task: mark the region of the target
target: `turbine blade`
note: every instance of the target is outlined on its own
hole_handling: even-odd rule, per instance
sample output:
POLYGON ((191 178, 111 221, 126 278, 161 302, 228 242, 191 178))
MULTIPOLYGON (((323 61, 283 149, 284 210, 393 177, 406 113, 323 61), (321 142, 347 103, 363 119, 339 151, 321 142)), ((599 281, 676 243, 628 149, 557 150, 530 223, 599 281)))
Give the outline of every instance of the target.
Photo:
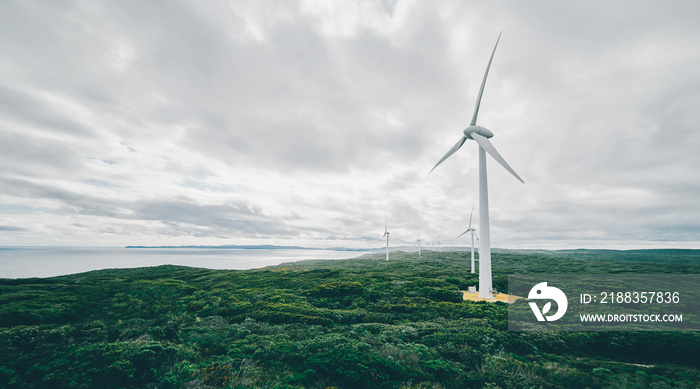
POLYGON ((471 123, 472 126, 476 124, 480 103, 483 93, 486 81, 491 64, 499 41, 501 36, 502 31, 499 35, 486 69, 481 85, 478 95, 471 123))
POLYGON ((464 143, 467 139, 464 135, 445 155, 444 155, 431 170, 429 174, 439 165, 445 160, 457 151, 464 143))
POLYGON ((471 230, 472 222, 473 213, 474 209, 474 205, 471 211, 469 225, 469 227, 467 231, 471 230))
POLYGON ((455 239, 460 237, 464 235, 470 231, 469 228, 468 230, 457 236, 455 239))
POLYGON ((513 175, 521 182, 524 183, 524 182, 507 163, 487 138, 481 135, 474 133, 470 134, 474 140, 487 152, 507 170, 513 175))

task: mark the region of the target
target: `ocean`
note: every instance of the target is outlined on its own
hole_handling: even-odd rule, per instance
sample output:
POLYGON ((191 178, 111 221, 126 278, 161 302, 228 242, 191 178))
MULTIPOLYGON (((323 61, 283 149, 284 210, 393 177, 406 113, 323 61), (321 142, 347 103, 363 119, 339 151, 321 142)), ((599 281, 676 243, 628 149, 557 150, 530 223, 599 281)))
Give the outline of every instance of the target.
POLYGON ((366 254, 366 252, 356 251, 292 249, 225 249, 203 248, 131 248, 105 247, 0 247, 0 278, 16 278, 49 277, 72 274, 101 269, 149 267, 169 264, 212 269, 228 269, 241 270, 258 268, 309 259, 321 259, 332 260, 352 258, 366 254))

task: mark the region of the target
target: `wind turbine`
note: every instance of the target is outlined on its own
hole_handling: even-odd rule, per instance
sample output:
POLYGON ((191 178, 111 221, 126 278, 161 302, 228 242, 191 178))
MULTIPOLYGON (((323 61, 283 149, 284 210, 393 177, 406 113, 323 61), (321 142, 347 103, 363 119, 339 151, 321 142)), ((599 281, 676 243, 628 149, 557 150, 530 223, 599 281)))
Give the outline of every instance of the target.
POLYGON ((382 238, 386 237, 386 259, 388 262, 389 258, 389 236, 390 234, 387 229, 387 223, 385 220, 385 231, 383 236, 382 237, 382 238))
POLYGON ((416 242, 418 246, 418 253, 420 257, 421 254, 421 244, 420 233, 418 239, 416 242))
POLYGON ((500 32, 487 66, 477 98, 475 107, 469 127, 464 130, 461 138, 438 162, 433 168, 431 172, 439 165, 458 150, 469 139, 474 140, 479 146, 479 194, 481 239, 479 253, 479 298, 493 299, 492 286, 490 237, 486 159, 487 152, 508 171, 520 181, 524 182, 507 163, 494 147, 488 139, 494 135, 490 130, 476 125, 480 104, 488 74, 501 34, 500 32))
POLYGON ((472 220, 474 207, 473 206, 470 216, 469 226, 467 230, 458 236, 456 237, 458 238, 466 234, 467 233, 471 232, 471 274, 475 273, 475 268, 474 247, 474 234, 476 230, 472 227, 472 220))

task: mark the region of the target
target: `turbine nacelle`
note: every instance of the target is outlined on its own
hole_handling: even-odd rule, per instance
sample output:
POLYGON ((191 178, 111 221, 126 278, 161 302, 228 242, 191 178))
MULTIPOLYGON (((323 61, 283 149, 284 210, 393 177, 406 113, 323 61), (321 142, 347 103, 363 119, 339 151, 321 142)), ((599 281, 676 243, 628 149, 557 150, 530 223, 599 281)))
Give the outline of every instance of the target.
POLYGON ((486 138, 490 138, 494 136, 494 134, 489 130, 483 127, 475 125, 472 125, 467 128, 463 131, 464 135, 467 139, 473 139, 472 134, 476 133, 477 134, 482 136, 486 138))

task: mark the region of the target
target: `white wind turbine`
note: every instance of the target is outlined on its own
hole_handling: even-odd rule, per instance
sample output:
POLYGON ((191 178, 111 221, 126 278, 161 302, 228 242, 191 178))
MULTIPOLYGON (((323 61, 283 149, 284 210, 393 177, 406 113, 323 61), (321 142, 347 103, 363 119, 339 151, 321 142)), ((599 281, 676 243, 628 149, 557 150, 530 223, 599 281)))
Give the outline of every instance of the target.
POLYGON ((422 242, 420 238, 420 233, 418 239, 416 242, 418 246, 418 254, 420 257, 421 253, 421 242, 422 242))
POLYGON ((500 33, 487 66, 477 98, 473 115, 469 126, 464 130, 461 138, 438 162, 433 168, 431 172, 445 160, 453 154, 469 139, 476 141, 479 146, 479 194, 481 239, 479 253, 479 297, 493 300, 492 289, 491 258, 487 179, 486 164, 486 151, 507 170, 516 177, 519 181, 524 182, 507 163, 494 147, 488 139, 495 135, 489 130, 476 124, 480 104, 489 69, 501 35, 500 33))
POLYGON ((382 238, 386 237, 386 259, 388 262, 389 258, 389 236, 390 234, 387 229, 387 223, 385 220, 385 231, 383 236, 382 237, 382 238))
POLYGON ((458 238, 466 234, 467 233, 471 233, 471 273, 475 273, 475 267, 474 246, 474 238, 476 229, 472 228, 472 220, 474 207, 473 206, 470 216, 469 226, 467 230, 458 236, 456 237, 458 238))

